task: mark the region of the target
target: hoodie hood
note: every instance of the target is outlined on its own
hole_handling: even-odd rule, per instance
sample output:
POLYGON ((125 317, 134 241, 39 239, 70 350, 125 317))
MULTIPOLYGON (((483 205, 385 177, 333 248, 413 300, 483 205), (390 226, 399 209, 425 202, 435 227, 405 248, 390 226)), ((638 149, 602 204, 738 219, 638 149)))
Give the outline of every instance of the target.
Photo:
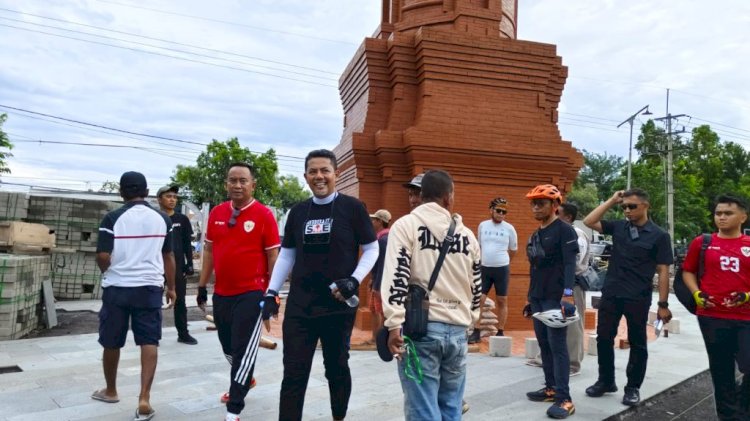
POLYGON ((451 214, 448 210, 434 202, 431 202, 420 205, 411 212, 420 222, 426 226, 434 237, 441 243, 445 239, 452 217, 456 220, 456 232, 460 232, 463 226, 460 214, 451 214))

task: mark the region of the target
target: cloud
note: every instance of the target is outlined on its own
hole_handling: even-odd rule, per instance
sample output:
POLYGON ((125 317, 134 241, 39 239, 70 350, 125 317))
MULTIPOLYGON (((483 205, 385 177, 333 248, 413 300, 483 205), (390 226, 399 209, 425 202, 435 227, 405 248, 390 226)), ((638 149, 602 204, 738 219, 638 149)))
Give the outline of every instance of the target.
MULTIPOLYGON (((238 136, 244 146, 261 151, 273 147, 280 155, 303 156, 309 149, 336 146, 341 135, 343 114, 336 85, 339 76, 364 38, 371 35, 380 22, 380 1, 284 0, 151 1, 147 4, 130 0, 27 1, 0 0, 1 8, 120 31, 116 33, 0 10, 0 18, 21 19, 27 24, 0 19, 0 24, 27 28, 23 30, 0 26, 0 47, 7 59, 0 68, 0 103, 137 132, 201 142, 238 136), (121 41, 33 26, 29 22, 128 40, 121 41), (136 37, 126 33, 173 41, 188 45, 178 45, 136 37), (31 31, 42 31, 96 42, 84 42, 31 31), (157 45, 194 54, 137 45, 132 42, 157 45), (235 53, 231 55, 193 48, 189 45, 235 53), (322 86, 252 72, 330 85, 322 86), (206 17, 210 21, 180 15, 206 17), (172 12, 159 13, 144 7, 172 12), (98 42, 132 49, 115 48, 98 42)), ((750 67, 750 48, 746 40, 750 3, 738 0, 723 2, 721 8, 694 0, 664 2, 580 0, 557 1, 519 0, 519 39, 555 44, 570 72, 560 107, 562 136, 579 148, 627 156, 628 129, 614 127, 647 103, 658 117, 665 113, 666 88, 670 86, 670 111, 750 130, 750 99, 741 90, 749 84, 746 69, 750 67)), ((84 180, 116 180, 123 171, 138 168, 155 180, 165 182, 177 164, 192 163, 181 153, 17 143, 10 164, 14 177, 36 177, 28 181, 48 185, 84 180)), ((127 144, 195 152, 202 147, 166 141, 135 140, 121 135, 62 125, 9 113, 6 132, 35 139, 127 144)), ((750 132, 725 128, 722 137, 750 144, 750 132)), ((282 160, 282 172, 298 175, 304 170, 301 161, 282 160)))

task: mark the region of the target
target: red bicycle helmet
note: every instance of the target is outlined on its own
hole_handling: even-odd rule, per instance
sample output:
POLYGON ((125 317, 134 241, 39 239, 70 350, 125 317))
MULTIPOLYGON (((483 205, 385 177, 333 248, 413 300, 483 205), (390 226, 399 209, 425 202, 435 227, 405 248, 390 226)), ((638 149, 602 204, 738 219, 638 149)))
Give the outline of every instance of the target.
POLYGON ((549 199, 553 201, 553 202, 562 203, 562 196, 558 188, 551 184, 543 184, 535 187, 530 191, 526 194, 526 198, 531 200, 536 199, 549 199))

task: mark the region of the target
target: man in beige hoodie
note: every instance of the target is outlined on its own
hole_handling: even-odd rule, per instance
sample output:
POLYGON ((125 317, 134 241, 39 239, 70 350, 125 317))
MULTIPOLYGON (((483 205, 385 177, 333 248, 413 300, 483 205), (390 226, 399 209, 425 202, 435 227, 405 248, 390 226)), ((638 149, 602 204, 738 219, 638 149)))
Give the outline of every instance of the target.
POLYGON ((395 222, 391 229, 386 252, 381 291, 386 326, 389 330, 389 350, 399 357, 399 374, 405 395, 404 411, 406 420, 461 420, 462 402, 466 379, 466 355, 468 351, 466 329, 479 319, 479 302, 481 294, 480 255, 479 245, 472 231, 462 224, 460 215, 450 215, 454 199, 452 178, 447 172, 440 170, 427 171, 422 181, 422 204, 395 222), (432 291, 428 294, 430 303, 427 336, 417 340, 402 338, 401 329, 405 316, 404 304, 409 283, 415 283, 426 289, 438 258, 441 246, 447 234, 452 218, 457 220, 452 245, 449 249, 432 291), (422 373, 412 369, 418 357, 422 373), (411 352, 404 354, 404 344, 411 352))

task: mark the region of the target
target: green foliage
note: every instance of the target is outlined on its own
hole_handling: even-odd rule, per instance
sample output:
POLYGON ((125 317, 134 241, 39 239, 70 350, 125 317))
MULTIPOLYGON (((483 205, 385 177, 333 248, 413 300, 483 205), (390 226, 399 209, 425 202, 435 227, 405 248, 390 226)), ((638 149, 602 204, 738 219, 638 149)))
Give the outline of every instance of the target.
POLYGON ((10 152, 2 150, 5 149, 10 150, 13 146, 6 134, 2 129, 3 124, 7 119, 7 114, 0 114, 0 173, 10 173, 10 169, 7 164, 7 159, 13 156, 10 152))
POLYGON ((310 192, 304 189, 298 178, 293 176, 280 176, 278 182, 279 184, 278 207, 285 211, 291 208, 295 204, 310 197, 310 192))
POLYGON ((616 191, 624 187, 626 183, 625 173, 627 162, 621 157, 615 155, 591 153, 583 149, 584 161, 584 167, 581 171, 578 178, 575 183, 574 190, 582 188, 592 183, 595 187, 599 201, 605 201, 616 191))
POLYGON ((254 197, 264 204, 286 210, 299 200, 309 197, 295 177, 279 177, 276 154, 273 148, 262 154, 255 154, 245 147, 241 146, 238 139, 235 137, 223 142, 214 139, 199 156, 194 166, 188 166, 178 165, 172 179, 175 183, 185 187, 184 193, 187 199, 195 203, 209 202, 212 206, 218 204, 227 199, 225 179, 230 164, 236 162, 243 162, 253 165, 256 182, 254 197))
MULTIPOLYGON (((673 168, 674 188, 675 240, 689 240, 701 232, 709 232, 714 230, 711 214, 712 200, 722 193, 748 194, 747 174, 750 169, 750 154, 741 146, 732 142, 722 142, 717 134, 711 130, 709 126, 703 125, 692 130, 692 137, 686 140, 673 135, 673 168)), ((640 157, 633 168, 633 187, 639 187, 649 192, 651 199, 650 217, 658 224, 666 227, 666 198, 665 153, 667 149, 667 138, 664 130, 657 127, 650 121, 642 127, 636 148, 640 153, 640 157)))
POLYGON ((577 183, 569 194, 565 197, 565 201, 573 204, 578 207, 578 215, 581 219, 593 210, 601 202, 598 196, 598 190, 596 184, 592 183, 581 185, 577 183))
POLYGON ((119 192, 119 183, 118 181, 114 181, 106 180, 102 185, 98 191, 101 193, 115 193, 119 192))

